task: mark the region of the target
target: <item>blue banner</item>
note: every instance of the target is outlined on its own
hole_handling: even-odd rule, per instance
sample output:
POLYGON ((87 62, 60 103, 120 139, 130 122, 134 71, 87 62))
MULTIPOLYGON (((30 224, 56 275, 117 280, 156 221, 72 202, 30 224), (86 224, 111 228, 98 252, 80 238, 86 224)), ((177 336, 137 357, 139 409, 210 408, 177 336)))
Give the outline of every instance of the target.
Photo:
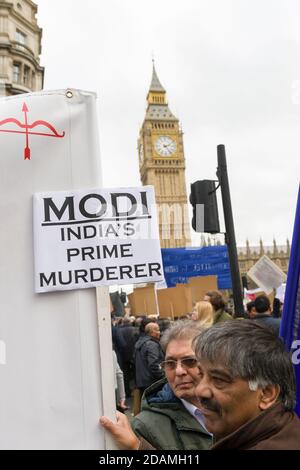
POLYGON ((297 383, 297 404, 295 410, 300 418, 300 188, 299 186, 298 200, 297 204, 293 235, 286 288, 283 312, 281 323, 280 335, 284 341, 288 351, 291 351, 291 355, 295 370, 297 383))
POLYGON ((216 275, 218 279, 218 289, 231 289, 232 285, 227 246, 211 246, 199 248, 178 248, 162 249, 162 255, 165 279, 168 287, 174 287, 179 283, 187 283, 189 277, 201 276, 216 275))

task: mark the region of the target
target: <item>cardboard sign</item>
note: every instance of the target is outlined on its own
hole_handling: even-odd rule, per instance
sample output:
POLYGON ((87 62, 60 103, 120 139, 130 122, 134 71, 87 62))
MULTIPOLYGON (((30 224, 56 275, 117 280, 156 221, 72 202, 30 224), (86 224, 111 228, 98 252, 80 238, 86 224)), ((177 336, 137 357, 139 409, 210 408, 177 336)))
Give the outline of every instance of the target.
POLYGON ((155 288, 154 284, 145 287, 141 287, 134 289, 133 293, 129 294, 128 296, 131 309, 131 313, 136 316, 141 315, 155 315, 158 313, 157 308, 157 304, 155 294, 155 288))
POLYGON ((77 289, 101 285, 130 284, 160 281, 164 279, 156 214, 154 188, 149 186, 141 188, 95 189, 72 191, 38 193, 34 195, 34 243, 35 265, 35 291, 39 293, 48 291, 77 289))
POLYGON ((160 317, 171 317, 171 318, 184 316, 192 311, 192 299, 191 288, 184 284, 178 284, 176 287, 164 289, 157 290, 158 306, 159 304, 160 317))
POLYGON ((159 289, 157 292, 157 296, 160 314, 160 318, 169 318, 174 319, 174 306, 173 301, 170 290, 177 288, 166 288, 164 289, 159 289))
POLYGON ((192 293, 192 301, 195 302, 202 300, 207 292, 209 291, 213 291, 218 290, 218 281, 217 276, 198 276, 200 277, 195 277, 189 278, 188 282, 188 286, 190 286, 192 293))

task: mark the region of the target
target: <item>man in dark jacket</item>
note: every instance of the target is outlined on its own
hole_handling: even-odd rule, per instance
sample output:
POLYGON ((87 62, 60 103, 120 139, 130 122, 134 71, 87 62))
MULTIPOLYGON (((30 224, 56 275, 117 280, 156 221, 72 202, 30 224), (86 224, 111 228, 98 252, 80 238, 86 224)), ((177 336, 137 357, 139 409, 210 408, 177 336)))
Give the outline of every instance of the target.
POLYGON ((124 341, 125 344, 121 350, 122 362, 122 368, 124 375, 124 383, 126 395, 128 399, 131 395, 131 385, 134 380, 135 375, 134 370, 134 354, 135 344, 137 340, 138 334, 136 328, 132 324, 131 319, 124 317, 122 324, 118 329, 120 335, 124 341))
POLYGON ((145 330, 145 335, 138 339, 135 345, 135 364, 136 386, 142 393, 150 385, 164 376, 163 370, 161 369, 160 364, 164 358, 164 355, 159 342, 160 336, 159 324, 152 322, 146 325, 145 330))
POLYGON ((279 336, 280 322, 280 318, 274 318, 272 315, 271 307, 269 299, 266 295, 260 295, 255 298, 254 304, 254 310, 251 315, 250 318, 264 325, 273 329, 275 333, 279 336))

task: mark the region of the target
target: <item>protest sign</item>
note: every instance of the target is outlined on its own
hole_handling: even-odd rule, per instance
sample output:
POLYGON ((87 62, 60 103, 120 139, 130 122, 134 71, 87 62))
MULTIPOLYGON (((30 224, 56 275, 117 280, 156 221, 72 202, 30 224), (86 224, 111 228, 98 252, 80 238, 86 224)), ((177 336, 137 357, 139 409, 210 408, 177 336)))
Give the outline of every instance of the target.
POLYGON ((247 275, 267 294, 271 294, 272 290, 278 288, 286 280, 286 276, 284 272, 267 256, 263 255, 247 273, 247 275))
POLYGON ((85 288, 99 285, 130 284, 160 281, 163 280, 163 273, 158 228, 156 218, 156 207, 153 187, 147 186, 141 188, 92 189, 88 190, 40 193, 34 195, 34 240, 35 262, 35 291, 40 292, 85 288))

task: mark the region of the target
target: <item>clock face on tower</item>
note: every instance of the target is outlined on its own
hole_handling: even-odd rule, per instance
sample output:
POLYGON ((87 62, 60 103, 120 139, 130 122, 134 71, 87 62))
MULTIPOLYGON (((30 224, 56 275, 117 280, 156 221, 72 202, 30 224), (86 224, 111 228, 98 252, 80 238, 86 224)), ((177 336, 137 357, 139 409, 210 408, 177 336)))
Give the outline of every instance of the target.
POLYGON ((176 151, 177 148, 176 141, 167 136, 160 136, 156 139, 155 144, 155 149, 157 153, 161 156, 166 157, 173 155, 176 151))

